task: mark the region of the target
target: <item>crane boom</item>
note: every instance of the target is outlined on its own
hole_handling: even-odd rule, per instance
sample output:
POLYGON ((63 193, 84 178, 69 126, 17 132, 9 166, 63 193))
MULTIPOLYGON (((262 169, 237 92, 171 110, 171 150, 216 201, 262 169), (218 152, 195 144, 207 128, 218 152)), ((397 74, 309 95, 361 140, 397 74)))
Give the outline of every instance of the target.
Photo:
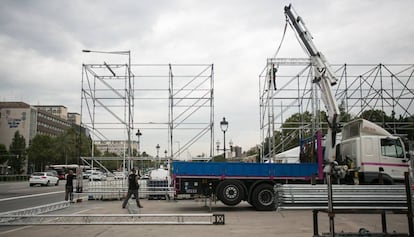
POLYGON ((285 14, 302 42, 310 58, 312 63, 315 67, 315 78, 313 82, 317 84, 321 91, 321 96, 326 108, 328 116, 327 118, 328 126, 328 131, 326 137, 326 153, 325 160, 334 161, 336 160, 335 154, 336 134, 339 130, 339 116, 340 112, 334 95, 331 87, 337 83, 337 79, 331 67, 322 53, 318 51, 313 42, 313 40, 303 21, 293 10, 292 6, 290 5, 284 7, 285 14))

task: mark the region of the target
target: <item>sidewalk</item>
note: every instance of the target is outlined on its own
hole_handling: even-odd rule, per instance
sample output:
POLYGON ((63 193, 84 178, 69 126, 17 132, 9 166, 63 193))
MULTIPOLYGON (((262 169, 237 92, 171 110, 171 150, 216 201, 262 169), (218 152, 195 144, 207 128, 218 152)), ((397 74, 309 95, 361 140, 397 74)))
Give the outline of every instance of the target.
MULTIPOLYGON (((225 225, 58 225, 15 227, 0 227, 0 236, 17 237, 24 236, 37 237, 62 236, 60 235, 81 236, 118 237, 127 236, 152 236, 209 237, 224 236, 228 237, 257 236, 281 236, 292 237, 313 236, 312 211, 257 212, 248 203, 243 203, 235 207, 228 207, 218 202, 213 204, 212 209, 213 213, 225 214, 225 225)), ((141 203, 145 208, 140 209, 140 214, 197 213, 209 213, 209 208, 205 206, 203 201, 187 200, 172 201, 140 199, 141 203)), ((128 209, 121 209, 122 201, 115 201, 83 200, 82 202, 76 203, 69 208, 59 211, 60 214, 128 214, 128 209)), ((335 231, 356 232, 363 227, 371 232, 381 232, 381 215, 364 215, 337 215, 335 219, 335 231)), ((403 215, 387 215, 388 232, 397 231, 401 233, 408 233, 407 217, 403 215)), ((319 214, 319 229, 321 233, 329 231, 328 219, 326 214, 319 214)))

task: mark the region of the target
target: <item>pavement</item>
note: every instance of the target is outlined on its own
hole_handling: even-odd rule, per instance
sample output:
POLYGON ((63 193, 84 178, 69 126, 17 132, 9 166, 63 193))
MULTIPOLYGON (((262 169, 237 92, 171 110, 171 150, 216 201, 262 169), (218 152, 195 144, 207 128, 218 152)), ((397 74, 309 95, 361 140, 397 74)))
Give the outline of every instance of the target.
MULTIPOLYGON (((207 237, 224 236, 228 237, 259 236, 263 237, 270 236, 300 237, 305 236, 313 236, 313 219, 311 210, 281 211, 260 212, 256 211, 246 202, 233 207, 229 207, 219 202, 211 204, 211 212, 225 215, 225 225, 167 225, 163 224, 143 225, 49 225, 27 226, 0 226, 0 236, 15 237, 25 236, 30 237, 79 236, 110 237, 137 236, 144 237, 148 236, 183 237, 207 237)), ((144 208, 140 209, 140 214, 171 214, 210 213, 210 209, 203 200, 151 200, 141 199, 140 201, 144 208)), ((76 202, 70 207, 52 214, 128 214, 128 209, 121 208, 122 200, 103 201, 99 200, 88 200, 84 197, 81 202, 76 202)), ((335 232, 358 232, 362 227, 372 232, 381 232, 381 215, 354 214, 348 215, 336 214, 335 219, 335 232)), ((396 231, 400 233, 408 233, 407 217, 403 215, 391 215, 387 216, 388 232, 396 231)), ((319 213, 319 233, 329 232, 329 220, 326 213, 319 213)))

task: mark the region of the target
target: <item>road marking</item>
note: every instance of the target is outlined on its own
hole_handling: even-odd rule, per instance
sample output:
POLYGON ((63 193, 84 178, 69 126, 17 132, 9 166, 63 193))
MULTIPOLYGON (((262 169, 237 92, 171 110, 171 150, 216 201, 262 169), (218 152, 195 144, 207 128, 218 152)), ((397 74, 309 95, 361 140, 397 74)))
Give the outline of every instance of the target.
POLYGON ((22 226, 24 227, 20 227, 6 231, 2 232, 0 232, 0 235, 2 235, 17 231, 32 227, 33 226, 22 226))
POLYGON ((13 197, 0 199, 0 202, 5 201, 20 199, 25 198, 37 197, 42 196, 54 194, 64 193, 66 191, 55 191, 57 192, 52 192, 37 194, 28 195, 13 197))
POLYGON ((92 209, 85 209, 83 210, 82 210, 78 212, 74 213, 75 214, 80 214, 84 212, 86 212, 92 209))

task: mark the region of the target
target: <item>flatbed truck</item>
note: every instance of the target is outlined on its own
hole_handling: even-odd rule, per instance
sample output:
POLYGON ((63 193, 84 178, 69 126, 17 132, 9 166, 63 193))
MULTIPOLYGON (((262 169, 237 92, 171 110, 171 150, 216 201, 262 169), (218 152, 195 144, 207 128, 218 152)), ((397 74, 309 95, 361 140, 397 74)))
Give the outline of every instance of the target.
POLYGON ((253 163, 231 162, 192 162, 174 161, 172 164, 172 178, 176 196, 183 194, 194 196, 199 195, 210 197, 216 196, 220 201, 229 206, 234 206, 238 204, 242 201, 246 201, 259 211, 269 211, 275 208, 274 202, 275 198, 274 186, 278 183, 285 183, 294 182, 309 183, 314 180, 323 180, 323 160, 321 134, 319 131, 316 136, 315 151, 315 159, 305 163, 253 163))

